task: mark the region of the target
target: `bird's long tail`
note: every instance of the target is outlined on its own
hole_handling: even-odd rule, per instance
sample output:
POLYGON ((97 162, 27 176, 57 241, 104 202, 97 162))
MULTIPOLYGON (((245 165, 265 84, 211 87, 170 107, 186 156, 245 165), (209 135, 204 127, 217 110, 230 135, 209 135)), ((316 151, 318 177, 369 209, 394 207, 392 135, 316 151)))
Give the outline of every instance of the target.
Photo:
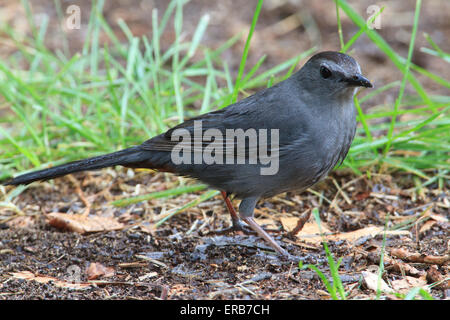
POLYGON ((82 171, 95 170, 116 165, 131 166, 136 163, 141 163, 148 159, 149 155, 149 151, 146 151, 137 146, 129 148, 119 151, 95 157, 85 159, 68 163, 54 167, 33 172, 21 175, 13 179, 7 181, 2 184, 7 185, 13 185, 28 184, 35 181, 43 181, 63 176, 68 174, 82 171))

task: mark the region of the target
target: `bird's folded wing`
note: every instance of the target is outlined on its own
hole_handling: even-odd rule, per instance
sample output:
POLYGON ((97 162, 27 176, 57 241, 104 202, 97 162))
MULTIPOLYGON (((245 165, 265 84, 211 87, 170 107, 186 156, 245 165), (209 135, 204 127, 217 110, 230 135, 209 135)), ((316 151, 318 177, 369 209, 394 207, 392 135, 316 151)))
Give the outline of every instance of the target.
MULTIPOLYGON (((253 128, 248 128, 248 125, 242 125, 242 114, 236 114, 229 111, 225 113, 225 108, 221 110, 203 115, 186 121, 163 134, 146 141, 141 146, 143 149, 151 151, 164 151, 171 152, 176 145, 178 149, 189 149, 191 153, 204 152, 206 148, 214 149, 214 155, 227 155, 231 154, 235 156, 247 158, 253 154, 259 154, 261 140, 257 129, 253 128), (194 123, 201 120, 201 127, 197 124, 194 123)), ((270 129, 264 132, 267 142, 264 147, 271 152, 278 151, 279 145, 279 138, 276 144, 271 145, 270 129)))

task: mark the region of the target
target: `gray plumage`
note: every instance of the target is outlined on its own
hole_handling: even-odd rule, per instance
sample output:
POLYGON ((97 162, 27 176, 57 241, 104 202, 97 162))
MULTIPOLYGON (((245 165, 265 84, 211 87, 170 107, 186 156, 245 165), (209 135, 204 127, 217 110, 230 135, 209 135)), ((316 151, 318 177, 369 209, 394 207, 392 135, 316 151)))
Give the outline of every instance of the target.
MULTIPOLYGON (((349 56, 338 52, 323 52, 313 56, 300 70, 287 79, 225 108, 188 120, 164 133, 146 141, 141 145, 103 156, 83 160, 19 176, 5 183, 12 185, 25 184, 38 180, 46 180, 74 172, 97 169, 109 166, 122 165, 128 167, 152 168, 192 177, 228 194, 234 194, 242 200, 239 214, 250 226, 273 245, 278 252, 286 254, 274 241, 261 234, 252 224, 253 211, 258 199, 275 195, 285 191, 306 189, 325 177, 336 165, 346 157, 355 133, 356 125, 353 97, 358 86, 368 87, 372 86, 368 80, 361 75, 361 70, 357 62, 349 56), (217 164, 174 164, 170 153, 178 141, 172 141, 172 133, 183 128, 194 135, 194 122, 202 120, 202 130, 217 129, 225 136, 227 129, 275 129, 279 129, 279 165, 278 172, 273 175, 261 175, 262 164, 217 164)), ((248 160, 250 149, 247 145, 244 156, 248 160)), ((220 142, 230 144, 230 140, 220 142)), ((202 146, 209 144, 203 140, 202 146)))

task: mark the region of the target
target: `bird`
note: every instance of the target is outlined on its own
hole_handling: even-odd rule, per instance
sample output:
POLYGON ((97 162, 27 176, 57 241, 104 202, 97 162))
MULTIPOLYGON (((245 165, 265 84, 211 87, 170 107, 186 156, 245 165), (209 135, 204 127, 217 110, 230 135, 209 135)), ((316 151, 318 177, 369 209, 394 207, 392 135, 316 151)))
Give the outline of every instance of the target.
POLYGON ((238 230, 247 231, 248 227, 262 238, 283 257, 290 257, 288 251, 280 246, 254 219, 254 211, 258 201, 288 191, 301 192, 325 178, 336 165, 341 164, 348 152, 356 132, 356 116, 353 98, 359 87, 372 88, 372 83, 364 76, 357 61, 349 55, 333 51, 325 51, 313 55, 301 68, 286 79, 226 107, 186 120, 165 132, 147 140, 141 144, 108 154, 71 162, 57 166, 21 175, 6 181, 3 185, 18 185, 57 178, 72 173, 120 165, 129 168, 149 168, 194 178, 221 192, 231 217, 232 227, 217 232, 228 232, 238 230), (231 195, 241 200, 237 214, 230 199, 231 195))

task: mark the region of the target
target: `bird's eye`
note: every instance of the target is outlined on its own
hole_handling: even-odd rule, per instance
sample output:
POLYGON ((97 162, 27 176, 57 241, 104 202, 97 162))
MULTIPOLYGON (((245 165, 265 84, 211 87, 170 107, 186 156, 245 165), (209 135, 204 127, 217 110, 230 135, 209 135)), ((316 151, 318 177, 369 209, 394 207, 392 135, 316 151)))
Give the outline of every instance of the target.
POLYGON ((332 74, 332 72, 327 68, 323 66, 321 66, 320 69, 320 73, 322 77, 326 79, 327 78, 329 78, 332 74))

